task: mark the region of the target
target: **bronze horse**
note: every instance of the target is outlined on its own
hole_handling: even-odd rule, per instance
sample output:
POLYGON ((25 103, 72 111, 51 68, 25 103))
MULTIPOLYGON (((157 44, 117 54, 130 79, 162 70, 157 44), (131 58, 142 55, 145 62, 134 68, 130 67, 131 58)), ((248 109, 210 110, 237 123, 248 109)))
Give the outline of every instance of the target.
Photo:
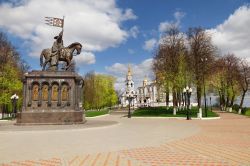
MULTIPOLYGON (((65 47, 60 50, 59 58, 58 56, 58 61, 63 61, 67 63, 66 70, 67 70, 71 63, 71 61, 73 57, 73 53, 76 49, 77 53, 77 55, 81 53, 82 45, 80 43, 76 42, 71 44, 67 47, 65 47)), ((48 62, 51 62, 52 57, 51 54, 51 48, 46 48, 48 49, 43 49, 40 56, 40 64, 42 68, 42 70, 45 70, 45 68, 48 62), (43 64, 43 57, 45 58, 45 62, 43 64)))

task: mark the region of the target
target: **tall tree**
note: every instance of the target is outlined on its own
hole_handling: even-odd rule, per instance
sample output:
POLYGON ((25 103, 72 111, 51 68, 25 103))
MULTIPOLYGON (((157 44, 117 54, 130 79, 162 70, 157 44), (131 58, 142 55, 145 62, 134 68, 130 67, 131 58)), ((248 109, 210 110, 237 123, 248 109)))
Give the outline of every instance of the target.
POLYGON ((209 82, 210 84, 211 85, 218 91, 219 99, 221 110, 224 110, 226 101, 225 99, 226 95, 226 74, 227 72, 225 62, 223 58, 223 57, 216 59, 213 70, 214 68, 213 74, 209 82))
POLYGON ((94 72, 90 72, 85 75, 84 94, 84 105, 85 109, 99 109, 105 107, 110 107, 118 103, 118 98, 114 88, 114 84, 115 80, 112 76, 101 74, 95 74, 94 72))
POLYGON ((22 59, 21 58, 19 54, 14 47, 8 40, 5 34, 1 32, 0 33, 0 109, 2 112, 6 112, 10 106, 11 104, 10 97, 15 93, 16 93, 21 97, 19 101, 21 101, 22 97, 21 90, 22 89, 21 78, 24 72, 28 72, 26 71, 30 68, 29 67, 26 62, 22 59))
POLYGON ((180 104, 182 89, 185 85, 185 75, 186 67, 185 63, 186 49, 184 42, 184 36, 175 25, 171 25, 169 28, 162 37, 160 45, 156 54, 154 57, 153 67, 156 78, 158 82, 159 82, 165 87, 166 91, 166 97, 167 103, 168 105, 169 95, 168 97, 170 90, 171 90, 173 98, 173 103, 174 107, 178 107, 179 103, 180 104))
POLYGON ((240 62, 240 66, 238 78, 237 80, 241 90, 241 99, 239 107, 239 113, 241 113, 242 108, 244 101, 245 95, 248 90, 249 86, 249 82, 248 79, 250 76, 250 68, 249 63, 245 60, 241 60, 240 62))
POLYGON ((226 95, 227 93, 226 102, 226 107, 232 107, 236 97, 238 95, 239 91, 238 81, 239 69, 239 65, 240 59, 233 54, 228 54, 223 57, 223 58, 226 68, 226 95))
POLYGON ((198 107, 201 107, 201 103, 202 89, 205 85, 206 78, 210 77, 212 72, 211 73, 212 68, 216 55, 216 49, 214 45, 212 44, 211 37, 205 30, 199 27, 194 27, 196 28, 189 28, 187 35, 190 48, 189 54, 190 58, 189 57, 190 61, 189 62, 192 69, 193 77, 195 81, 197 92, 197 97, 198 107))

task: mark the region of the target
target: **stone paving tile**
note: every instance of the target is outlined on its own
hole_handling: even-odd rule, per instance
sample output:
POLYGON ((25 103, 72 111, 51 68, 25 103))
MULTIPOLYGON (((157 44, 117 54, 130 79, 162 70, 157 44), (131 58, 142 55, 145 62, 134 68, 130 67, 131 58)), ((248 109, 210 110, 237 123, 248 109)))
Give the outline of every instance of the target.
POLYGON ((33 160, 17 161, 12 161, 11 163, 1 164, 1 166, 61 166, 62 164, 62 160, 59 158, 52 158, 50 159, 45 159, 37 160, 33 160))
POLYGON ((222 113, 221 115, 222 119, 214 121, 190 121, 190 123, 195 123, 202 127, 201 132, 196 135, 176 141, 170 142, 165 144, 158 147, 150 147, 138 149, 129 150, 121 152, 137 160, 141 160, 148 164, 153 165, 220 165, 250 165, 250 119, 243 116, 235 115, 234 114, 222 113))
POLYGON ((250 165, 250 119, 242 116, 226 113, 220 113, 221 119, 217 120, 204 121, 196 120, 189 121, 186 123, 193 123, 198 125, 203 129, 198 134, 179 140, 170 142, 153 147, 146 147, 130 149, 114 152, 91 154, 81 154, 67 158, 55 158, 40 160, 13 161, 9 163, 2 164, 1 166, 57 166, 61 165, 78 166, 166 166, 171 165, 175 166, 179 165, 196 166, 228 166, 241 165, 245 166, 250 165))

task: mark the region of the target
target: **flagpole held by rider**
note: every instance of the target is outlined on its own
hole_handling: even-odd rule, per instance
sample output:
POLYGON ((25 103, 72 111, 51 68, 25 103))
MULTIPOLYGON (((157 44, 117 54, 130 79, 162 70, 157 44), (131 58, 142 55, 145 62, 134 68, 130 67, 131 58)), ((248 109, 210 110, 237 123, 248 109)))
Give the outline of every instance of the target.
POLYGON ((60 56, 60 51, 63 47, 64 49, 63 40, 64 24, 64 18, 65 18, 63 15, 63 19, 59 18, 49 17, 45 17, 47 22, 46 24, 52 26, 61 27, 62 29, 62 30, 59 34, 59 35, 54 37, 55 40, 52 46, 50 60, 50 62, 52 66, 56 66, 58 65, 58 61, 60 56))

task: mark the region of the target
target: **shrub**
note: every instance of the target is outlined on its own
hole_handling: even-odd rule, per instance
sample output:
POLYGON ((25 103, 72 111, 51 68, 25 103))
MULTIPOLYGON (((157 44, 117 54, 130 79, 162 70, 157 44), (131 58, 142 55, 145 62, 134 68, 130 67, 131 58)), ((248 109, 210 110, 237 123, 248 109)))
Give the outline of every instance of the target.
POLYGON ((240 106, 238 104, 234 104, 232 108, 234 110, 237 112, 238 112, 240 106))
POLYGON ((247 109, 247 111, 245 113, 246 116, 250 116, 250 109, 247 109))
POLYGON ((245 107, 243 109, 242 107, 242 112, 240 112, 244 115, 246 115, 246 112, 250 111, 249 108, 245 107))

